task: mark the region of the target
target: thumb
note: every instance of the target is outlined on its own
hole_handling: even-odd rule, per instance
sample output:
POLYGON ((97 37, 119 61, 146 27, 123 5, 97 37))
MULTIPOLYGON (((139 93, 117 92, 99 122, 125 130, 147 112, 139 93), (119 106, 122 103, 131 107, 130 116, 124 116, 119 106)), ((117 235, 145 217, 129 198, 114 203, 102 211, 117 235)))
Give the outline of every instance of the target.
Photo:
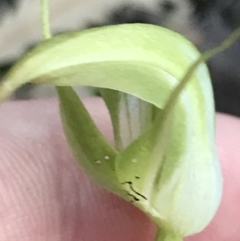
MULTIPOLYGON (((53 100, 47 101, 11 102, 0 105, 0 241, 7 241, 19 240, 24 241, 34 240, 39 241, 48 240, 55 241, 66 240, 77 241, 81 240, 86 241, 98 240, 103 241, 129 241, 133 240, 144 241, 153 241, 154 227, 142 213, 124 201, 93 184, 81 170, 71 154, 62 131, 57 102, 53 100)), ((111 140, 112 139, 109 116, 102 101, 98 99, 88 99, 84 102, 103 133, 111 140)))

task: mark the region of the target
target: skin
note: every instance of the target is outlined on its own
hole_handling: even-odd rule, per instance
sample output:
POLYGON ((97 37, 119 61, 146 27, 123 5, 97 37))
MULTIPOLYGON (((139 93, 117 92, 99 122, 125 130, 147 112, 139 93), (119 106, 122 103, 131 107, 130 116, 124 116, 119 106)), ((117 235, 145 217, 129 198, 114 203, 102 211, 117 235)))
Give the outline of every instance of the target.
MULTIPOLYGON (((0 241, 43 241, 47 240, 56 241, 91 241, 95 240, 102 241, 154 241, 155 227, 142 213, 130 204, 111 194, 92 183, 80 168, 72 156, 63 134, 56 100, 10 102, 0 105, 0 241)), ((240 224, 240 152, 238 146, 240 142, 240 119, 225 115, 217 114, 217 136, 216 141, 221 162, 224 179, 224 192, 221 205, 211 224, 202 232, 185 240, 190 241, 200 241, 204 240, 219 241, 240 241, 240 224)), ((109 116, 103 102, 96 98, 91 98, 84 101, 87 107, 101 130, 108 139, 112 141, 109 116)))

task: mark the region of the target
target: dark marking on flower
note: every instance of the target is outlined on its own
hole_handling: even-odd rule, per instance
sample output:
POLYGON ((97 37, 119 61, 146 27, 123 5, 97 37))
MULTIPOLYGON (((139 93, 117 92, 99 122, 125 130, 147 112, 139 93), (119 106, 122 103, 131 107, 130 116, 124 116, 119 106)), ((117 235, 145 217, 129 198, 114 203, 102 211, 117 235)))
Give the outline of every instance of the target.
MULTIPOLYGON (((123 182, 122 185, 128 184, 131 190, 132 191, 138 196, 146 200, 148 199, 143 195, 135 190, 133 186, 133 183, 130 181, 126 181, 128 182, 123 182)), ((131 194, 131 196, 135 196, 133 195, 131 194)))
POLYGON ((134 199, 129 202, 133 203, 139 201, 140 201, 140 199, 134 195, 126 191, 127 195, 132 198, 134 199))

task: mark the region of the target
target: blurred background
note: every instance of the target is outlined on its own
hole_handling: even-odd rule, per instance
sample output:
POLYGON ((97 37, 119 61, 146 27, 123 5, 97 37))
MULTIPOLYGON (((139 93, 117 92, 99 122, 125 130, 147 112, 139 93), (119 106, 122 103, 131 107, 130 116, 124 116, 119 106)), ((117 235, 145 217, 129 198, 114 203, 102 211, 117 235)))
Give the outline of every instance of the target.
MULTIPOLYGON (((127 0, 50 0, 50 4, 51 24, 53 33, 56 34, 73 30, 77 30, 99 26, 124 23, 149 23, 159 25, 170 29, 179 32, 193 42, 200 51, 203 51, 218 46, 235 28, 240 27, 240 0, 127 0)), ((0 79, 14 63, 18 59, 27 51, 41 40, 40 17, 39 0, 0 0, 0 79)), ((217 111, 240 116, 240 39, 236 43, 227 50, 215 56, 207 63, 209 68, 212 80, 217 111)), ((55 95, 55 91, 53 87, 45 85, 38 85, 28 84, 17 90, 12 97, 13 100, 33 99, 51 97, 55 95)), ((97 95, 98 91, 92 88, 85 87, 77 88, 77 92, 82 96, 97 95)))

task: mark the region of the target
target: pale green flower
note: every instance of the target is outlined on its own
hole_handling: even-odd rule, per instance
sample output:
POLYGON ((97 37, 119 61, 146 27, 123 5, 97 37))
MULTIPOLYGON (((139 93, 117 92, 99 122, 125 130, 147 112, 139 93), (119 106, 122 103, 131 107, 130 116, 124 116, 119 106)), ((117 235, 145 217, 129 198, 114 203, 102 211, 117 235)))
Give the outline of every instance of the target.
POLYGON ((58 90, 62 121, 66 136, 74 154, 82 167, 91 178, 104 187, 131 202, 146 213, 156 224, 159 228, 159 241, 174 241, 181 240, 185 236, 199 232, 206 227, 214 216, 221 200, 222 186, 222 179, 215 146, 215 138, 214 107, 211 83, 206 65, 200 62, 229 46, 239 34, 240 30, 236 32, 220 48, 208 53, 201 58, 199 53, 191 43, 178 34, 160 27, 144 24, 124 24, 90 30, 69 33, 54 37, 41 43, 12 68, 0 85, 0 100, 12 93, 15 89, 28 81, 39 84, 46 83, 56 85, 58 90), (114 131, 115 145, 110 145, 102 135, 94 123, 84 106, 70 86, 85 85, 103 88, 101 92, 110 113, 114 131))

